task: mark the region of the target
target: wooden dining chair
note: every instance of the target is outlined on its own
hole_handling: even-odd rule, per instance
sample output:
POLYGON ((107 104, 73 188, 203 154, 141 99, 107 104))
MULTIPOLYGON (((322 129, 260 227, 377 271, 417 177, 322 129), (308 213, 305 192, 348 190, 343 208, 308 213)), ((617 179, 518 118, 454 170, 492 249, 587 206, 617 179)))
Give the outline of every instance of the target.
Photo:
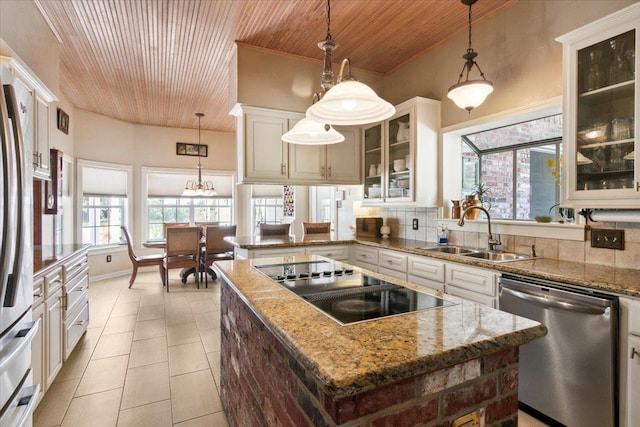
POLYGON ((159 268, 161 278, 164 284, 164 277, 165 277, 163 264, 164 256, 163 254, 158 254, 141 256, 137 256, 134 252, 132 238, 126 226, 120 226, 121 230, 127 244, 129 257, 132 263, 133 268, 129 283, 129 288, 131 288, 136 278, 139 266, 153 266, 157 265, 159 268))
POLYGON ((166 239, 167 235, 167 230, 168 228, 177 227, 186 227, 190 226, 190 223, 186 222, 176 222, 172 223, 163 223, 164 238, 166 239))
POLYGON ((196 226, 182 227, 167 227, 166 250, 163 263, 164 271, 164 282, 167 288, 167 292, 169 292, 169 277, 168 273, 170 269, 181 268, 193 268, 196 282, 199 288, 200 245, 200 236, 201 228, 196 226))
POLYGON ((260 236, 288 236, 289 234, 290 224, 272 224, 260 223, 260 236))
POLYGON ((208 287, 208 280, 210 268, 212 279, 216 280, 216 274, 212 266, 214 261, 225 260, 234 260, 234 248, 232 244, 223 239, 227 236, 235 236, 236 232, 236 225, 231 226, 208 226, 206 230, 206 242, 203 261, 205 277, 205 287, 208 287))
POLYGON ((304 235, 311 234, 330 234, 331 230, 331 223, 325 222, 302 222, 303 232, 304 235))

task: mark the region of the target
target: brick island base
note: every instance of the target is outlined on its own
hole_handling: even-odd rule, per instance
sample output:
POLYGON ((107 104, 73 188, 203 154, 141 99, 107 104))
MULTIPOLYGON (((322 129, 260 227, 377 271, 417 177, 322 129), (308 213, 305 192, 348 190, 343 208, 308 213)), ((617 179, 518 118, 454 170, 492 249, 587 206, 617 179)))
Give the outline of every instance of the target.
POLYGON ((434 372, 420 375, 354 395, 338 398, 325 393, 322 386, 289 352, 227 283, 222 280, 221 304, 222 310, 221 397, 230 425, 239 427, 286 426, 403 426, 425 425, 442 427, 449 426, 453 420, 475 411, 487 426, 517 426, 518 348, 499 352, 434 372))

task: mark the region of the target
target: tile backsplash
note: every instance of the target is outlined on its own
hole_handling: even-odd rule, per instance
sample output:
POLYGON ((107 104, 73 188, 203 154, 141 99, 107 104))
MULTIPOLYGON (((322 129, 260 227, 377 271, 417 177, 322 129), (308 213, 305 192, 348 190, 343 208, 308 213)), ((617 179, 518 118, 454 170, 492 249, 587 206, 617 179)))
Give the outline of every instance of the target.
MULTIPOLYGON (((500 238, 505 250, 521 253, 529 253, 531 245, 535 245, 537 254, 548 258, 613 266, 623 268, 640 269, 640 223, 625 223, 597 222, 589 224, 590 228, 597 228, 620 229, 625 231, 625 250, 619 250, 592 248, 590 244, 590 230, 587 231, 587 237, 584 242, 569 240, 501 234, 500 238)), ((383 217, 391 230, 391 238, 411 239, 428 244, 435 244, 437 240, 437 231, 439 216, 439 208, 377 208, 375 216, 383 217), (412 228, 414 218, 418 218, 418 231, 412 228)), ((486 243, 486 233, 480 232, 448 231, 449 243, 473 247, 484 247, 486 243)))

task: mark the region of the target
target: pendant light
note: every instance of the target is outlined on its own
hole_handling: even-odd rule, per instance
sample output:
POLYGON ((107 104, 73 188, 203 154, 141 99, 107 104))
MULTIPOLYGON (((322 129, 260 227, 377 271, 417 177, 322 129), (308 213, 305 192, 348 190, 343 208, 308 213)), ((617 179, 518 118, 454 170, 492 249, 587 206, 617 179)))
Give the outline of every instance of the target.
POLYGON ((459 107, 465 109, 470 113, 472 109, 477 107, 482 104, 489 94, 493 93, 493 83, 487 80, 475 59, 479 55, 471 48, 471 11, 472 5, 478 0, 460 0, 463 4, 469 7, 468 14, 468 47, 466 52, 463 56, 465 62, 456 84, 450 87, 447 96, 459 107), (474 66, 477 67, 482 79, 473 80, 469 80, 469 73, 474 66), (466 71, 465 81, 461 82, 463 76, 466 71))
POLYGON ((333 86, 331 66, 331 50, 337 46, 330 38, 330 8, 328 0, 327 37, 328 38, 318 46, 325 51, 325 69, 323 73, 322 86, 326 93, 306 111, 306 118, 322 123, 350 126, 369 124, 387 119, 395 114, 395 107, 380 97, 368 86, 358 81, 351 72, 351 64, 348 57, 343 60, 337 83, 333 86), (347 65, 347 75, 343 76, 345 65, 347 65))
MULTIPOLYGON (((296 123, 294 127, 282 136, 282 141, 289 143, 307 145, 325 145, 339 143, 345 141, 345 137, 328 124, 310 119, 306 117, 296 123)), ((327 34, 324 41, 318 43, 318 47, 323 50, 324 65, 321 82, 322 93, 314 93, 313 98, 314 103, 321 99, 324 93, 333 86, 333 74, 332 69, 331 52, 339 45, 332 38, 330 31, 330 0, 327 0, 327 34)))
POLYGON ((202 182, 202 167, 200 159, 201 157, 200 153, 201 137, 201 118, 205 115, 202 113, 194 113, 198 118, 198 166, 197 164, 198 172, 198 178, 197 182, 191 180, 187 181, 182 196, 193 197, 208 197, 218 195, 215 190, 211 181, 202 182))

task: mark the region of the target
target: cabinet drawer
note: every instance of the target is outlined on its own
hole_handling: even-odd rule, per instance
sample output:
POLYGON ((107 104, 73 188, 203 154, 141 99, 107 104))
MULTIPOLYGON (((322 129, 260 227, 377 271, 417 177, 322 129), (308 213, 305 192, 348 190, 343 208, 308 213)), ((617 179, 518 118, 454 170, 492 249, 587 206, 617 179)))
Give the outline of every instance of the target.
POLYGON ((444 292, 444 283, 442 282, 427 279, 409 274, 407 280, 410 283, 414 284, 434 290, 444 292))
POLYGON ((480 269, 452 264, 448 264, 446 267, 446 284, 466 289, 483 294, 491 296, 496 296, 496 274, 492 272, 480 269))
POLYGON ((51 295, 56 294, 57 290, 61 288, 63 284, 63 278, 62 269, 56 268, 55 270, 49 273, 44 276, 45 292, 45 298, 47 298, 51 295))
POLYGON ((378 270, 378 266, 374 264, 370 264, 366 262, 362 262, 357 260, 351 260, 350 263, 354 266, 367 270, 371 272, 377 272, 378 270))
POLYGON ((405 281, 407 280, 407 274, 396 270, 389 269, 382 266, 378 266, 377 272, 383 274, 399 279, 405 281))
POLYGON ((405 273, 407 272, 407 255, 402 254, 397 252, 379 251, 378 254, 378 263, 379 267, 405 273))
POLYGON ((75 306, 79 303, 80 300, 88 294, 88 268, 84 268, 84 273, 76 276, 68 283, 64 286, 66 298, 65 311, 65 318, 68 317, 70 312, 74 310, 75 306))
POLYGON ((41 278, 34 279, 33 286, 33 307, 34 309, 44 302, 45 298, 45 284, 44 277, 39 277, 41 278))
POLYGON ((378 250, 371 248, 358 246, 354 246, 353 251, 352 262, 357 262, 369 264, 378 265, 378 250))
POLYGON ((443 284, 445 279, 445 263, 441 261, 430 259, 423 257, 418 257, 408 256, 408 274, 412 276, 430 280, 443 284))
POLYGON ((82 336, 88 327, 89 321, 89 307, 88 300, 86 297, 82 299, 82 303, 77 306, 75 310, 71 312, 71 316, 65 321, 65 345, 64 360, 66 361, 82 336))
POLYGON ((317 246, 315 247, 310 247, 306 248, 306 255, 317 255, 324 256, 336 260, 349 260, 349 246, 317 246))
POLYGON ((258 258, 279 257, 305 255, 304 248, 300 247, 301 248, 292 248, 272 249, 256 250, 250 252, 250 258, 258 258))
POLYGON ((63 267, 63 278, 64 282, 68 282, 70 280, 74 277, 82 272, 84 268, 88 266, 88 261, 87 252, 83 251, 64 262, 63 267))
POLYGON ((635 335, 640 336, 640 301, 631 301, 629 312, 630 313, 629 317, 629 332, 635 335))
POLYGON ((450 295, 456 296, 461 298, 469 300, 494 308, 496 308, 496 298, 482 294, 453 286, 449 286, 448 283, 445 287, 445 292, 450 295))

